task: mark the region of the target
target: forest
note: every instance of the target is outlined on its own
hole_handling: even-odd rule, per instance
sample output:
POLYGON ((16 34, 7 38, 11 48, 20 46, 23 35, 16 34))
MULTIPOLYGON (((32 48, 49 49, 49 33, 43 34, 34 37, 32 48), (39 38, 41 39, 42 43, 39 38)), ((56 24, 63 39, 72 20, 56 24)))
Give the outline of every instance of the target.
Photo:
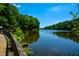
POLYGON ((56 24, 51 25, 44 27, 44 29, 57 30, 71 30, 71 32, 77 34, 78 36, 79 32, 79 4, 77 4, 77 11, 75 12, 71 11, 70 14, 72 17, 72 19, 68 21, 69 20, 63 21, 65 22, 60 22, 56 24))
POLYGON ((3 3, 1 4, 0 5, 0 26, 4 27, 3 28, 3 30, 11 32, 14 34, 15 34, 15 35, 17 39, 18 40, 22 40, 24 37, 24 33, 23 32, 24 30, 28 30, 39 29, 39 24, 40 24, 37 18, 32 17, 32 16, 20 14, 20 13, 17 8, 17 7, 12 4, 6 3, 5 4, 3 3))

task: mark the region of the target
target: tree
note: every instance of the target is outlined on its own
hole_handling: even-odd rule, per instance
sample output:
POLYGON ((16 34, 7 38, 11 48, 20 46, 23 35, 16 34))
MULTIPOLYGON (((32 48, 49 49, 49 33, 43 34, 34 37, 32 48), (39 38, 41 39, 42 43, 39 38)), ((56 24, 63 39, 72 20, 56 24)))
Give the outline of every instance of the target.
MULTIPOLYGON (((8 28, 7 29, 10 30, 14 30, 17 26, 18 24, 17 19, 17 15, 19 15, 18 12, 17 8, 11 4, 0 4, 0 8, 1 6, 0 11, 0 16, 3 16, 7 19, 8 28)), ((5 21, 5 19, 2 20, 5 21)), ((7 28, 7 25, 5 25, 6 26, 7 28)), ((4 17, 2 17, 2 18, 3 18, 4 17)), ((1 20, 1 22, 2 22, 2 21, 1 20)), ((4 28, 6 29, 5 27, 4 28)))
POLYGON ((77 4, 77 8, 76 12, 71 11, 70 13, 73 18, 74 19, 79 18, 79 4, 77 4))
POLYGON ((22 30, 30 30, 34 29, 39 28, 39 20, 38 22, 37 18, 33 18, 32 16, 24 15, 20 15, 20 19, 18 19, 19 24, 22 30))
POLYGON ((3 26, 3 28, 8 28, 9 24, 8 23, 8 19, 3 16, 0 16, 0 26, 3 26))

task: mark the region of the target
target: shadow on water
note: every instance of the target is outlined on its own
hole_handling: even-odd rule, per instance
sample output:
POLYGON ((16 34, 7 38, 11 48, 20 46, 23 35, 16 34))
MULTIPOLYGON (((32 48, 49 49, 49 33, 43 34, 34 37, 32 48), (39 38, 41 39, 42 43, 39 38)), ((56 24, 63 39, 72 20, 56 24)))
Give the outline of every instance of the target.
POLYGON ((23 42, 24 43, 30 44, 37 41, 39 37, 39 32, 37 31, 26 31, 26 32, 23 42))
POLYGON ((27 30, 29 31, 24 31, 25 35, 23 42, 25 45, 23 45, 23 47, 27 55, 29 55, 29 56, 33 54, 32 50, 30 49, 28 45, 38 41, 39 35, 39 31, 35 31, 27 30))
POLYGON ((79 43, 79 36, 77 35, 75 35, 70 32, 53 32, 53 34, 59 37, 60 37, 72 40, 74 42, 79 43))

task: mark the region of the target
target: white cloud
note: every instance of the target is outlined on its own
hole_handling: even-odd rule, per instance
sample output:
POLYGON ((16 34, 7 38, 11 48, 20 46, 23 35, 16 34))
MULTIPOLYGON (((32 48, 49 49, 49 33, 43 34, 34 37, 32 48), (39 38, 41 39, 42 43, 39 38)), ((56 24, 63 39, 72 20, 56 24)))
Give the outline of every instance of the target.
POLYGON ((18 8, 20 8, 22 6, 20 5, 12 4, 18 8))
POLYGON ((59 6, 53 7, 52 6, 51 11, 57 12, 61 10, 61 5, 57 5, 59 6))
MULTIPOLYGON (((60 5, 56 6, 48 9, 51 11, 58 12, 63 11, 61 12, 66 11, 71 9, 69 7, 70 5, 60 5), (68 6, 68 7, 67 8, 67 6, 68 6)), ((72 5, 71 6, 75 6, 75 4, 70 4, 72 5)))

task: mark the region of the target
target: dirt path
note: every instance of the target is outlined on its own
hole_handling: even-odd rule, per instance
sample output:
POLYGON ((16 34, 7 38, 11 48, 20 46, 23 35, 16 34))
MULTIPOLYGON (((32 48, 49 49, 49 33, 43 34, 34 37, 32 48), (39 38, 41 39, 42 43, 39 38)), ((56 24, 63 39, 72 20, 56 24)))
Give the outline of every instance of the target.
POLYGON ((0 34, 0 56, 5 56, 6 54, 6 40, 3 34, 0 34))

